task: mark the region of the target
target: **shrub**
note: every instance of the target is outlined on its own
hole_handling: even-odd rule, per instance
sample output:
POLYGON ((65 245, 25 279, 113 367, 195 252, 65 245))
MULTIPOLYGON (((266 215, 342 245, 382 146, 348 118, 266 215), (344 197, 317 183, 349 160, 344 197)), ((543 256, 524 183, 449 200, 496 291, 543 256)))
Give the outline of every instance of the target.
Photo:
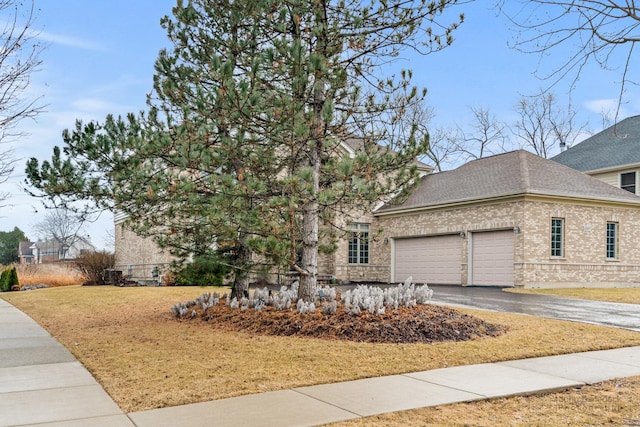
POLYGON ((173 271, 166 271, 162 276, 162 284, 165 286, 174 286, 176 283, 176 273, 173 271))
POLYGON ((222 286, 224 280, 231 271, 231 269, 224 255, 213 254, 213 255, 196 257, 192 263, 188 264, 175 273, 175 284, 179 286, 187 286, 191 285, 204 286, 222 286))
POLYGON ((94 251, 81 254, 76 261, 76 265, 88 282, 99 282, 103 280, 104 270, 113 268, 115 265, 115 254, 105 251, 94 251))
POLYGON ((404 284, 399 284, 395 287, 387 288, 383 290, 376 287, 371 287, 364 285, 359 285, 354 289, 346 291, 342 296, 342 301, 347 312, 356 315, 363 311, 368 311, 372 314, 376 314, 381 315, 385 313, 386 308, 397 309, 400 307, 413 307, 419 304, 427 304, 434 292, 425 285, 421 286, 417 286, 411 282, 413 278, 409 277, 404 284))
POLYGON ((9 275, 9 268, 5 268, 0 275, 0 291, 5 292, 9 290, 11 288, 7 289, 7 288, 9 281, 8 279, 9 275))
POLYGON ((16 268, 14 265, 10 270, 9 281, 11 290, 14 290, 14 286, 16 291, 20 289, 19 281, 16 268))
MULTIPOLYGON (((226 294, 222 298, 217 294, 204 294, 196 299, 183 304, 179 303, 170 308, 176 318, 194 318, 198 315, 195 310, 189 311, 193 307, 198 307, 204 317, 208 309, 217 305, 221 299, 226 300, 226 305, 233 309, 262 311, 266 307, 274 307, 276 311, 291 310, 294 302, 296 311, 303 315, 316 312, 317 307, 321 306, 323 315, 333 315, 337 313, 339 308, 338 294, 334 288, 328 287, 317 287, 314 300, 307 302, 297 299, 298 282, 294 282, 290 287, 282 286, 279 292, 274 293, 267 288, 257 289, 252 293, 248 293, 239 300, 226 294)), ((388 310, 396 310, 401 307, 413 307, 428 303, 434 293, 427 285, 417 286, 411 282, 413 278, 409 278, 402 284, 384 289, 375 286, 359 285, 353 289, 345 291, 341 296, 342 306, 347 313, 355 315, 365 312, 380 316, 385 315, 388 310)))
POLYGON ((13 290, 19 289, 19 282, 16 267, 12 266, 13 267, 8 267, 4 269, 0 276, 0 291, 7 292, 13 290))

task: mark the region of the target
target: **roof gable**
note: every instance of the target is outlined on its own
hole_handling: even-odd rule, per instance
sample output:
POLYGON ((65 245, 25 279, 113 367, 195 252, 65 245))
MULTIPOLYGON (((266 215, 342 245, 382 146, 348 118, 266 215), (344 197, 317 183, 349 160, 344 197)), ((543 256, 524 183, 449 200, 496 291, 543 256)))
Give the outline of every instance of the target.
MULTIPOLYGON (((342 139, 340 145, 343 150, 350 156, 354 156, 358 152, 364 150, 364 141, 362 138, 353 136, 342 139)), ((411 164, 416 167, 420 171, 426 173, 431 173, 434 169, 433 167, 421 161, 416 159, 411 164)), ((381 148, 384 147, 380 145, 381 148)))
POLYGON ((27 241, 25 242, 19 242, 19 255, 26 256, 32 256, 33 254, 33 250, 31 246, 33 245, 33 242, 27 241))
POLYGON ((510 196, 533 194, 561 197, 589 199, 638 204, 640 207, 640 198, 624 190, 619 189, 575 170, 522 150, 474 160, 452 171, 437 173, 423 177, 407 199, 399 205, 387 204, 376 212, 380 213, 477 201, 510 196))
POLYGON ((552 158, 552 160, 580 171, 585 172, 614 168, 640 163, 640 116, 634 116, 625 119, 601 132, 590 137, 552 158))

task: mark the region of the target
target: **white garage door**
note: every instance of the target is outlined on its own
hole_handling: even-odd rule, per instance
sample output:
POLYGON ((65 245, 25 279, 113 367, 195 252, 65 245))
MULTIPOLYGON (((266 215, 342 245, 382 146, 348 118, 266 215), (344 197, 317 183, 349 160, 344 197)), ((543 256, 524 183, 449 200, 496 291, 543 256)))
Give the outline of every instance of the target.
POLYGON ((402 282, 408 277, 413 277, 413 281, 417 283, 444 284, 461 284, 461 257, 462 239, 457 235, 399 239, 395 240, 395 257, 394 261, 395 269, 395 282, 402 282))
POLYGON ((504 231, 499 231, 472 233, 472 285, 513 286, 514 280, 514 233, 511 229, 504 231))

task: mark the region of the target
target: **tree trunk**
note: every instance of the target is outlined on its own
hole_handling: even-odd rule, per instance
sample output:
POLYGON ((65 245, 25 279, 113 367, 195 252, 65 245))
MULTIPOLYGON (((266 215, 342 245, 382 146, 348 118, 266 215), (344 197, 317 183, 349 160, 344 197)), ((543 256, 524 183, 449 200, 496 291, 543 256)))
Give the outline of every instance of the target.
POLYGON ((236 258, 234 264, 234 282, 231 293, 231 298, 237 298, 239 301, 247 292, 248 294, 250 277, 249 270, 252 259, 252 251, 244 244, 247 238, 242 232, 238 239, 236 249, 236 258))
POLYGON ((249 283, 250 279, 248 273, 237 270, 236 271, 234 282, 231 293, 231 299, 235 298, 239 300, 248 293, 249 287, 249 283))
MULTIPOLYGON (((314 71, 313 98, 312 104, 313 110, 313 119, 311 123, 311 139, 308 143, 308 164, 312 171, 312 191, 303 207, 302 242, 302 272, 298 294, 298 298, 308 302, 313 301, 315 289, 317 284, 318 262, 319 222, 320 215, 318 198, 320 191, 320 174, 322 163, 323 144, 325 136, 325 124, 323 112, 326 98, 325 87, 326 75, 319 69, 314 71)), ((324 28, 319 36, 315 51, 323 57, 327 57, 326 33, 326 17, 324 13, 326 9, 323 2, 315 3, 315 24, 324 28)))
POLYGON ((313 182, 313 195, 307 203, 303 206, 302 243, 302 272, 298 293, 298 299, 308 302, 313 300, 315 288, 317 283, 318 240, 319 206, 316 198, 319 190, 320 160, 319 153, 319 142, 315 142, 310 158, 311 157, 313 172, 312 176, 313 182))

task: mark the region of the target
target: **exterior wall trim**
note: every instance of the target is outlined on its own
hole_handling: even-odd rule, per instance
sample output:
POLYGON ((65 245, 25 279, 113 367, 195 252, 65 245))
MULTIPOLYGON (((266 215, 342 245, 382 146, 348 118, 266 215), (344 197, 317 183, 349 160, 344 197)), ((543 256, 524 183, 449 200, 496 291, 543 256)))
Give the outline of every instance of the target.
POLYGON ((610 167, 592 170, 586 171, 582 172, 589 175, 594 175, 603 173, 619 171, 623 171, 629 169, 635 169, 640 168, 640 163, 632 163, 628 164, 620 165, 610 167))
POLYGON ((532 193, 521 193, 512 195, 483 199, 477 199, 433 206, 418 207, 380 212, 373 212, 374 217, 385 217, 418 214, 422 212, 427 212, 474 206, 481 206, 516 201, 540 201, 559 202, 573 205, 584 206, 599 206, 606 205, 614 207, 632 207, 636 208, 640 207, 640 201, 626 201, 604 198, 588 199, 590 198, 563 196, 532 193))
POLYGON ((636 269, 640 271, 640 264, 633 264, 625 263, 619 260, 610 260, 606 259, 602 262, 584 263, 566 262, 564 258, 553 258, 558 262, 546 262, 542 261, 538 262, 514 262, 514 265, 527 266, 554 266, 587 268, 592 267, 617 269, 621 268, 630 269, 636 269))

